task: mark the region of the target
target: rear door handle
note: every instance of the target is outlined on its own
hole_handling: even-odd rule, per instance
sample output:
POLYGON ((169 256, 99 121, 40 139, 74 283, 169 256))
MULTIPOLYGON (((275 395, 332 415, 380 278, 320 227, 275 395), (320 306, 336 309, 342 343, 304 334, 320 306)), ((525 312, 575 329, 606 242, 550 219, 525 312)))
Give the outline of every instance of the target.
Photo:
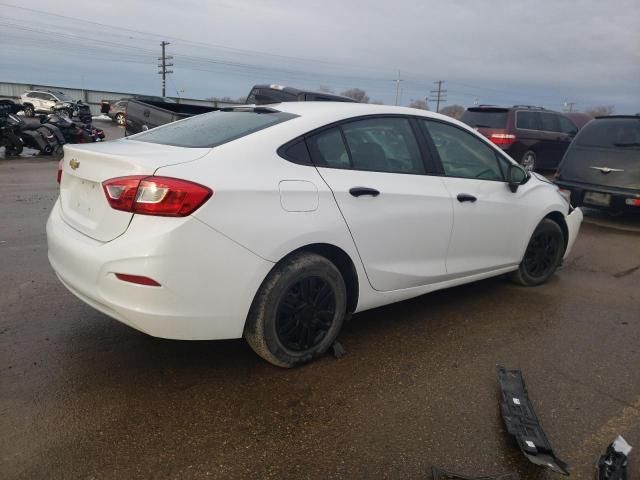
POLYGON ((357 197, 365 195, 369 195, 375 197, 379 195, 380 193, 379 191, 373 188, 365 187, 352 187, 349 191, 349 192, 352 196, 357 197))
POLYGON ((463 193, 461 193, 457 195, 457 200, 460 202, 474 202, 478 199, 474 196, 469 194, 463 193))

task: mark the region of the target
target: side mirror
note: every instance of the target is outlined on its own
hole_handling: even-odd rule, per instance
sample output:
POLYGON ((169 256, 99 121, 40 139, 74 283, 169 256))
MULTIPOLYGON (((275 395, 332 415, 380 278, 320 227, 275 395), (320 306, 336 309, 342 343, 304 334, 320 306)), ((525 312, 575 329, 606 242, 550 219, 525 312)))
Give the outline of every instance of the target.
POLYGON ((507 171, 507 182, 510 190, 514 193, 516 192, 519 186, 525 183, 528 178, 528 174, 525 169, 518 165, 510 164, 507 171))

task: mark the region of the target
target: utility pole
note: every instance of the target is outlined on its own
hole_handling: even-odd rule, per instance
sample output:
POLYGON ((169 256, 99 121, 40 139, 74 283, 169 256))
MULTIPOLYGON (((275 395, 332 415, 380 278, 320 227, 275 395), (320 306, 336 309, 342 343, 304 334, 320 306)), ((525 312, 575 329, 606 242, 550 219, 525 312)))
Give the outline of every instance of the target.
POLYGON ((396 80, 393 81, 396 83, 396 92, 395 105, 397 106, 399 103, 400 83, 404 81, 400 77, 400 70, 398 70, 398 76, 396 80))
POLYGON ((441 88, 444 82, 443 80, 439 80, 433 83, 437 85, 437 89, 430 91, 431 97, 428 99, 432 102, 436 102, 436 112, 439 112, 439 108, 441 101, 443 104, 446 100, 446 94, 447 90, 441 88))
POLYGON ((157 73, 162 75, 162 97, 166 97, 166 75, 174 72, 171 70, 167 70, 167 67, 173 66, 173 63, 168 63, 167 60, 172 60, 174 56, 167 56, 165 53, 165 47, 171 43, 162 40, 161 44, 162 56, 157 58, 161 62, 157 67, 161 70, 157 73))
POLYGON ((564 111, 569 113, 573 112, 573 109, 576 102, 571 102, 565 101, 564 104, 564 111))

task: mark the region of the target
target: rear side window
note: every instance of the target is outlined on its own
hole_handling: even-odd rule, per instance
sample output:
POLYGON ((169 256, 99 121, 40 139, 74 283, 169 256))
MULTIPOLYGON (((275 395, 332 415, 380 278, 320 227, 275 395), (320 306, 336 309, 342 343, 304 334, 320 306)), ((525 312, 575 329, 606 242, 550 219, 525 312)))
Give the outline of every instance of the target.
POLYGON ((294 114, 275 111, 271 112, 241 111, 220 111, 199 115, 177 122, 168 124, 127 138, 138 141, 183 147, 198 148, 212 148, 248 135, 296 117, 294 114))
POLYGON ((481 128, 506 129, 507 125, 508 110, 504 109, 468 109, 462 114, 461 121, 472 127, 481 128))
POLYGON ((516 112, 516 128, 521 129, 538 130, 542 129, 540 117, 539 112, 521 111, 516 112))
POLYGON ((342 127, 351 155, 353 169, 397 173, 424 174, 425 170, 419 147, 408 118, 373 118, 346 123, 342 127))
POLYGON ((576 144, 580 146, 610 148, 627 148, 636 149, 640 148, 640 119, 630 118, 614 118, 608 119, 599 119, 589 122, 580 132, 576 140, 576 144))
POLYGON ((308 146, 315 164, 320 167, 343 168, 347 169, 351 166, 349 154, 343 140, 341 132, 339 128, 335 127, 315 135, 308 139, 308 146))

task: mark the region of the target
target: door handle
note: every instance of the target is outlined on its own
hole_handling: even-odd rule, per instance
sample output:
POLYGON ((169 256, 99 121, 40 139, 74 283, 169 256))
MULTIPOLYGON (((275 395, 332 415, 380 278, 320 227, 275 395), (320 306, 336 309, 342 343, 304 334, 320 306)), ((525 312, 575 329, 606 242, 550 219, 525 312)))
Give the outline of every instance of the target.
POLYGON ((469 202, 473 203, 478 199, 474 196, 469 194, 463 193, 461 193, 457 195, 457 200, 460 202, 469 202))
POLYGON ((365 195, 369 195, 375 197, 379 195, 380 193, 379 191, 373 188, 365 187, 352 187, 349 191, 349 192, 352 196, 357 197, 365 195))

